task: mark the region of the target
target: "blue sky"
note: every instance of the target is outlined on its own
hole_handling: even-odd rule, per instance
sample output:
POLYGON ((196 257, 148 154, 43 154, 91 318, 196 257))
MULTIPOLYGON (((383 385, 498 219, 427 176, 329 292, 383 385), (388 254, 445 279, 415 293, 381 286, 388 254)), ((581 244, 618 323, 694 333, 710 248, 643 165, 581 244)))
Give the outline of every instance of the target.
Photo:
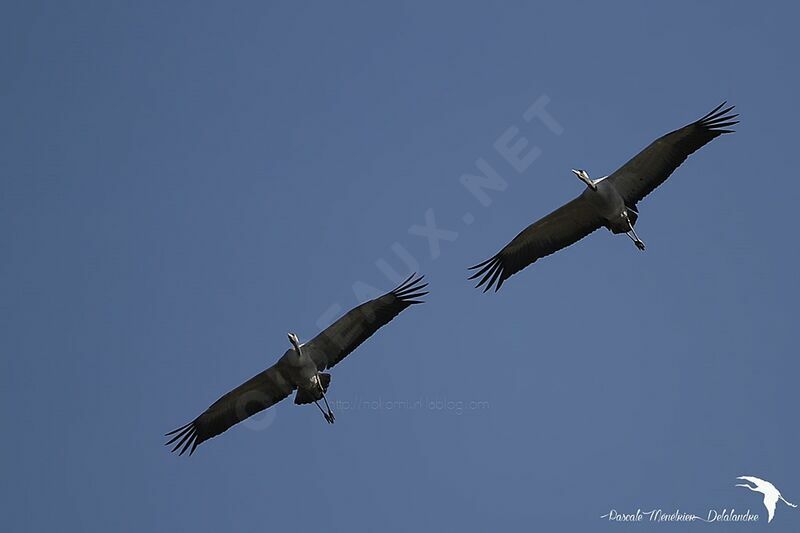
MULTIPOLYGON (((733 487, 737 475, 754 475, 773 481, 790 501, 800 500, 797 364, 796 109, 796 6, 677 2, 662 6, 640 3, 422 3, 17 2, 4 5, 0 23, 0 348, 2 496, 7 531, 252 531, 292 529, 327 531, 491 530, 616 531, 624 526, 599 519, 611 509, 750 510, 764 515, 758 495, 733 487), (638 231, 649 247, 640 254, 627 238, 602 231, 509 279, 499 294, 482 295, 466 281, 466 268, 492 254, 525 226, 581 192, 570 168, 586 168, 594 178, 608 174, 656 137, 696 119, 727 98, 742 115, 737 134, 716 140, 689 159, 661 189, 641 203, 638 231), (389 290, 410 265, 426 273, 432 291, 426 304, 406 311, 334 370, 331 397, 339 403, 337 423, 328 427, 314 407, 284 404, 204 445, 189 459, 168 454, 161 434, 195 417, 220 395, 265 367, 286 351, 288 330, 307 339, 374 289, 389 290), (508 183, 484 205, 460 183, 463 174, 474 174, 482 159, 508 183), (509 130, 541 153, 520 173, 493 146, 509 130), (434 248, 412 228, 426 225, 426 212, 449 237, 434 248), (522 114, 542 98, 559 129, 522 114)), ((769 528, 796 532, 800 512, 782 506, 769 528)))

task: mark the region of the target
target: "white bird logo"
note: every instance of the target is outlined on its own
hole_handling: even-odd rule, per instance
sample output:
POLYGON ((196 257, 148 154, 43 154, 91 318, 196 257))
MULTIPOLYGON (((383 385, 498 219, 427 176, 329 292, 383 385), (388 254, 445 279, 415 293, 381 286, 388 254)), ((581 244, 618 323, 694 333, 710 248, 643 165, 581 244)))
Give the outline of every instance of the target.
POLYGON ((736 479, 746 481, 753 484, 754 486, 747 484, 737 484, 734 486, 747 488, 755 492, 759 492, 764 494, 764 504, 768 512, 768 524, 773 519, 777 503, 779 499, 791 507, 797 507, 797 505, 791 503, 784 499, 779 490, 771 483, 756 477, 748 476, 741 476, 736 479))

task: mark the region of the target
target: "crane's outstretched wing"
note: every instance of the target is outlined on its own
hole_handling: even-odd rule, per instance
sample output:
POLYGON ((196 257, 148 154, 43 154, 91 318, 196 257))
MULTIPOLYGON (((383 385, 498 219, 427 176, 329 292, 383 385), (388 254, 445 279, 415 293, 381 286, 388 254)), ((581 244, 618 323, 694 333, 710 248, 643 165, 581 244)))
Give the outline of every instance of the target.
POLYGON ((735 119, 739 114, 728 114, 735 106, 722 109, 727 102, 723 102, 712 111, 700 119, 682 128, 660 137, 608 177, 629 207, 633 207, 641 200, 667 179, 675 169, 685 161, 688 156, 718 136, 734 130, 725 129, 738 123, 735 119))
POLYGON ((178 442, 172 450, 174 452, 180 448, 180 456, 188 450, 190 456, 199 444, 222 433, 234 425, 267 408, 284 399, 292 393, 294 386, 285 378, 277 363, 221 397, 204 412, 191 422, 165 435, 174 435, 165 445, 178 442))
POLYGON ((469 279, 481 278, 476 288, 485 284, 484 293, 493 286, 498 291, 506 279, 538 260, 574 243, 603 226, 604 222, 589 202, 581 195, 529 226, 521 232, 507 245, 494 256, 487 260, 470 268, 470 270, 477 270, 469 279))
POLYGON ((429 293, 423 290, 428 283, 420 284, 423 279, 422 275, 417 277, 414 273, 396 288, 380 297, 361 304, 347 313, 307 343, 302 346, 310 355, 320 371, 333 367, 378 330, 389 322, 409 306, 423 302, 417 299, 429 293))

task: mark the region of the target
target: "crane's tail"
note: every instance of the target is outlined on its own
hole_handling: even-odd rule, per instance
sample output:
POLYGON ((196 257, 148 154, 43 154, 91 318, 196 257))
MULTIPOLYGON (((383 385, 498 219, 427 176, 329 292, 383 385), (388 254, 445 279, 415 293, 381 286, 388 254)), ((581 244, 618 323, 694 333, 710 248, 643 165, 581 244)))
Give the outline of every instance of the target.
MULTIPOLYGON (((295 404, 300 405, 311 403, 322 399, 322 395, 320 391, 316 389, 312 390, 304 389, 298 389, 294 402, 295 404)), ((327 392, 331 379, 331 375, 327 373, 320 373, 319 378, 324 391, 327 392)))
POLYGON ((780 499, 786 504, 792 507, 797 507, 797 505, 789 502, 788 501, 784 499, 782 495, 779 495, 780 499))

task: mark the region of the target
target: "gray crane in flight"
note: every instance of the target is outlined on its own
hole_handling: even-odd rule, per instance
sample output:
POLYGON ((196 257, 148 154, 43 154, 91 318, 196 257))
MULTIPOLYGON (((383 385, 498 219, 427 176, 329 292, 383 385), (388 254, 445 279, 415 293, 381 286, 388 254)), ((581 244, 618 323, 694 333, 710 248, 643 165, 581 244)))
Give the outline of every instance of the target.
POLYGON ((423 290, 428 283, 421 283, 424 277, 413 274, 399 286, 386 294, 355 307, 307 343, 302 344, 294 333, 289 333, 288 337, 292 346, 275 364, 221 397, 191 422, 166 434, 170 439, 165 445, 175 444, 172 450, 182 455, 188 450, 191 456, 199 444, 224 432, 232 426, 281 401, 297 390, 294 403, 300 405, 315 402, 329 424, 334 422, 335 417, 328 403, 326 393, 332 377, 323 371, 331 368, 341 361, 368 338, 411 305, 423 303, 419 298, 429 293, 423 290), (320 406, 319 400, 324 400, 326 410, 320 406))
POLYGON ((603 226, 615 234, 624 233, 629 236, 640 251, 646 248, 634 229, 638 216, 637 203, 665 181, 688 156, 718 136, 734 131, 726 128, 738 123, 736 114, 729 114, 734 106, 726 107, 724 102, 694 123, 660 137, 609 176, 593 180, 585 170, 571 170, 587 186, 581 195, 526 228, 494 256, 470 268, 475 271, 469 279, 480 278, 476 287, 484 286, 484 293, 494 286, 496 292, 508 278, 541 258, 573 244, 603 226))

